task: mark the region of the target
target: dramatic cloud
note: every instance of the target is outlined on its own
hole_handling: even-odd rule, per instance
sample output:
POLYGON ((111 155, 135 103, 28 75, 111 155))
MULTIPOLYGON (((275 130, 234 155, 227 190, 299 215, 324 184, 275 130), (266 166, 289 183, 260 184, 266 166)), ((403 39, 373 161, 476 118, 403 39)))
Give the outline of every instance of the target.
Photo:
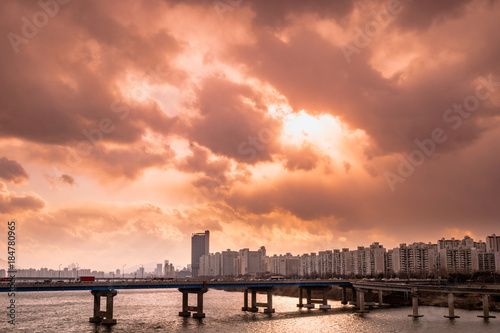
POLYGON ((181 266, 188 263, 190 233, 208 229, 212 231, 211 251, 266 245, 271 253, 304 252, 371 244, 375 240, 390 248, 403 242, 432 241, 442 237, 463 237, 464 231, 481 238, 498 230, 500 186, 498 144, 500 137, 500 33, 500 1, 480 0, 436 1, 378 0, 312 1, 290 0, 261 1, 95 0, 82 2, 74 1, 49 8, 39 1, 4 1, 1 5, 0 31, 4 37, 0 43, 0 179, 8 184, 0 183, 0 215, 23 222, 24 241, 21 266, 38 266, 50 257, 54 266, 77 257, 91 265, 99 250, 104 270, 117 262, 170 260, 181 266), (138 260, 137 248, 146 249, 138 260))
MULTIPOLYGON (((0 87, 3 92, 0 101, 2 108, 0 127, 0 137, 15 138, 54 145, 64 145, 75 151, 73 155, 87 156, 95 145, 108 143, 129 145, 141 141, 151 130, 168 136, 175 120, 168 117, 151 97, 155 87, 168 85, 174 82, 180 84, 184 78, 182 71, 172 67, 171 63, 182 49, 182 45, 160 24, 151 24, 155 21, 160 22, 166 6, 151 8, 145 5, 138 5, 142 16, 136 18, 136 24, 129 24, 129 11, 122 11, 126 7, 132 10, 133 2, 108 3, 92 2, 85 5, 75 2, 60 6, 58 13, 44 27, 29 26, 20 18, 27 17, 29 21, 33 15, 42 10, 36 2, 8 2, 3 5, 3 13, 10 13, 2 19, 1 29, 23 36, 31 28, 36 30, 26 42, 18 45, 7 42, 0 50, 0 60, 9 66, 0 66, 0 87)), ((99 155, 98 159, 113 160, 120 156, 129 161, 118 149, 106 149, 108 156, 99 155)), ((133 174, 132 167, 125 166, 123 171, 128 178, 133 174)))
POLYGON ((291 171, 296 170, 310 170, 314 169, 317 165, 319 158, 313 148, 309 145, 304 145, 299 148, 294 146, 290 146, 285 149, 285 153, 287 157, 287 160, 285 165, 287 169, 291 171))
POLYGON ((6 184, 0 181, 0 214, 7 214, 23 212, 30 211, 38 211, 45 207, 46 204, 45 201, 38 196, 34 194, 30 194, 18 195, 16 193, 8 191, 6 184))
POLYGON ((279 144, 276 139, 279 133, 280 125, 276 120, 267 115, 263 98, 248 85, 236 84, 221 78, 210 78, 205 81, 198 95, 198 104, 201 114, 199 118, 194 119, 190 132, 190 137, 201 145, 210 148, 212 152, 232 158, 238 161, 252 164, 261 161, 270 161, 272 153, 279 149, 279 144))
POLYGON ((20 183, 28 179, 28 175, 24 168, 17 162, 13 160, 10 160, 5 157, 0 157, 0 178, 15 183, 20 183))

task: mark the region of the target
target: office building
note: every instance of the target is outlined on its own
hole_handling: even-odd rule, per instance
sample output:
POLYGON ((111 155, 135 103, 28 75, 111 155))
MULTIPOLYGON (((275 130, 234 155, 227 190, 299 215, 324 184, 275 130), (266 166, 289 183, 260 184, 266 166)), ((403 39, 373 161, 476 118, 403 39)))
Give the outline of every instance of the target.
POLYGON ((199 275, 200 261, 201 256, 209 254, 209 231, 207 230, 203 233, 195 233, 192 235, 191 258, 192 277, 196 277, 199 275))

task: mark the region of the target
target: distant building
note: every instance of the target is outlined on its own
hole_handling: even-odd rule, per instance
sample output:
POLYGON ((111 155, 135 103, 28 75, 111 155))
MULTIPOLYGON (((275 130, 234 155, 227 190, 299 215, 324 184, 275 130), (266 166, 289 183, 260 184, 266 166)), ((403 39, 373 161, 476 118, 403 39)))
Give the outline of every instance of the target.
POLYGON ((312 276, 318 274, 319 274, 318 265, 318 257, 316 253, 311 253, 309 254, 303 254, 299 259, 299 275, 302 276, 312 276))
POLYGON ((196 278, 199 274, 200 264, 200 256, 209 254, 209 231, 207 230, 203 233, 193 233, 192 237, 191 260, 192 276, 196 278))
POLYGON ((387 264, 390 265, 387 272, 399 274, 418 275, 416 276, 428 275, 432 272, 433 274, 437 269, 437 244, 426 244, 421 242, 419 243, 414 243, 407 246, 406 244, 400 244, 400 248, 395 248, 390 251, 390 256, 387 264))
POLYGON ((221 257, 222 265, 222 276, 238 276, 237 267, 238 252, 236 251, 232 251, 229 249, 226 251, 222 251, 221 257))
POLYGON ((269 272, 274 275, 295 276, 299 275, 300 258, 289 253, 285 255, 278 255, 280 256, 275 255, 272 257, 267 257, 264 259, 267 263, 265 271, 269 272))
POLYGON ((163 268, 161 263, 158 263, 156 268, 155 271, 154 275, 157 276, 161 276, 163 271, 163 268))
POLYGON ((439 269, 444 273, 456 272, 465 273, 471 273, 477 271, 486 271, 495 272, 498 268, 494 252, 495 246, 498 246, 495 235, 487 237, 486 242, 475 242, 469 236, 465 236, 462 241, 452 239, 451 241, 442 239, 438 241, 439 255, 439 269))
POLYGON ((165 260, 164 267, 163 266, 164 272, 164 277, 174 277, 178 276, 176 274, 175 268, 172 263, 169 263, 169 260, 165 260))
POLYGON ((244 275, 248 274, 253 275, 264 272, 264 268, 263 259, 265 255, 266 251, 263 245, 259 250, 255 251, 250 251, 248 248, 242 249, 239 252, 237 264, 237 270, 239 274, 244 275))
POLYGON ((329 250, 325 250, 327 251, 320 251, 318 254, 318 272, 320 276, 325 277, 333 275, 333 251, 329 250))
POLYGON ((345 276, 349 276, 353 274, 351 270, 351 263, 350 252, 348 248, 342 248, 342 250, 340 253, 340 261, 341 275, 345 276))
MULTIPOLYGON (((500 236, 493 235, 487 237, 486 242, 480 241, 475 241, 467 235, 462 239, 439 239, 436 244, 419 242, 407 245, 403 243, 397 248, 387 250, 377 242, 372 243, 369 247, 359 246, 354 251, 347 248, 321 251, 317 253, 308 253, 298 256, 294 256, 290 254, 267 256, 265 246, 256 251, 251 251, 247 248, 236 251, 229 250, 214 254, 202 253, 197 263, 192 261, 193 272, 196 268, 199 276, 221 276, 256 275, 260 273, 267 273, 272 275, 321 277, 338 276, 377 276, 381 274, 402 274, 414 277, 423 277, 454 272, 471 273, 477 271, 500 272, 500 236)), ((208 249, 208 230, 207 233, 193 234, 193 253, 200 253, 208 249)))
POLYGON ((489 236, 486 237, 486 252, 491 252, 496 253, 500 252, 500 236, 496 236, 494 233, 493 235, 489 236))
POLYGON ((218 252, 214 254, 205 254, 200 257, 198 276, 221 276, 221 256, 219 252, 218 252))

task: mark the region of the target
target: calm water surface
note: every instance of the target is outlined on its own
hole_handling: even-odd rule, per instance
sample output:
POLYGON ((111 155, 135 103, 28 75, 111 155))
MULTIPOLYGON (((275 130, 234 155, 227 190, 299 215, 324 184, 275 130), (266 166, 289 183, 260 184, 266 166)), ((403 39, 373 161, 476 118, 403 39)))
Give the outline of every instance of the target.
MULTIPOLYGON (((296 307, 297 298, 274 296, 273 303, 276 313, 271 316, 261 313, 247 313, 240 311, 243 304, 243 293, 212 290, 205 294, 204 301, 206 318, 199 320, 192 318, 183 318, 178 316, 181 306, 181 293, 176 290, 119 290, 114 300, 114 316, 119 323, 115 326, 107 327, 89 323, 93 308, 93 298, 89 291, 37 292, 25 292, 17 293, 17 324, 14 329, 7 322, 5 309, 0 327, 0 332, 114 332, 235 332, 240 333, 253 332, 350 332, 354 333, 369 332, 500 332, 500 313, 497 318, 486 321, 477 317, 481 311, 454 310, 461 318, 451 321, 442 317, 447 313, 447 308, 422 307, 418 310, 425 316, 416 320, 406 316, 411 313, 411 308, 383 309, 373 309, 370 313, 362 315, 355 314, 351 306, 342 306, 340 302, 330 301, 332 309, 325 313, 318 310, 300 310, 296 307)), ((3 293, 1 298, 6 306, 8 302, 7 294, 3 293)), ((258 301, 264 302, 265 295, 258 295, 258 301)), ((194 296, 190 301, 190 305, 196 305, 194 296)))

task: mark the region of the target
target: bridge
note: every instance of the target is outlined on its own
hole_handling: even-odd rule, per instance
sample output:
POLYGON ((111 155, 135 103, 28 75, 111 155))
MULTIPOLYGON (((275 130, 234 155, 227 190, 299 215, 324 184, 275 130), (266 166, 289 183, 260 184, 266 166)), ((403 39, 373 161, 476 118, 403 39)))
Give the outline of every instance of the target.
POLYGON ((51 282, 16 282, 12 284, 8 282, 0 282, 0 292, 31 292, 88 290, 94 297, 93 316, 88 319, 92 322, 107 325, 117 324, 113 316, 113 299, 117 294, 117 290, 132 289, 178 289, 182 294, 182 308, 178 316, 188 317, 192 314, 194 318, 204 318, 203 299, 204 294, 211 288, 244 288, 243 303, 242 311, 257 312, 259 307, 264 309, 264 313, 271 314, 276 311, 273 307, 272 296, 277 287, 297 287, 299 292, 298 308, 314 309, 317 303, 320 310, 327 310, 331 308, 327 303, 327 292, 333 287, 339 287, 343 290, 341 304, 348 304, 346 288, 351 289, 352 300, 348 303, 355 306, 359 314, 368 313, 367 307, 377 305, 372 300, 374 290, 378 296, 378 306, 383 306, 384 293, 403 293, 412 298, 412 307, 413 313, 408 316, 415 318, 422 317, 418 312, 418 300, 420 292, 447 294, 449 314, 446 318, 454 319, 459 317, 454 315, 454 294, 477 294, 482 298, 483 310, 483 316, 477 316, 485 319, 496 318, 489 313, 489 297, 494 296, 500 296, 500 288, 492 288, 459 286, 433 285, 426 281, 386 282, 351 280, 295 280, 267 281, 261 280, 247 281, 203 281, 183 280, 179 281, 121 280, 109 280, 104 281, 86 282, 67 282, 63 281, 51 282), (189 294, 197 294, 197 306, 189 306, 188 302, 189 294), (267 294, 267 302, 259 303, 256 296, 258 292, 267 294), (101 312, 101 300, 104 296, 106 300, 106 310, 101 312), (313 290, 320 293, 321 297, 313 298, 313 290), (364 300, 367 293, 368 301, 364 300))
POLYGON ((461 317, 455 315, 454 310, 454 302, 455 294, 476 294, 480 295, 482 299, 483 315, 478 317, 486 319, 497 317, 491 316, 489 312, 489 300, 490 296, 500 296, 500 288, 487 288, 483 286, 455 285, 451 286, 441 285, 430 285, 415 283, 392 283, 370 282, 361 281, 353 283, 353 287, 357 294, 356 299, 356 303, 359 307, 359 312, 366 312, 364 297, 365 291, 370 293, 373 290, 377 290, 379 298, 379 305, 382 305, 382 297, 384 291, 389 292, 402 292, 412 297, 412 307, 413 313, 407 316, 415 318, 422 317, 418 311, 418 304, 419 292, 424 292, 442 294, 448 294, 448 314, 445 318, 453 319, 461 317))
MULTIPOLYGON (((178 289, 182 294, 182 310, 178 316, 189 317, 193 311, 193 318, 204 318, 203 305, 203 295, 211 288, 244 288, 244 298, 242 311, 257 312, 259 307, 265 308, 264 313, 270 314, 275 312, 272 301, 272 294, 276 287, 299 287, 299 302, 296 306, 310 309, 315 307, 315 304, 320 304, 320 309, 326 310, 331 308, 327 303, 327 291, 333 286, 343 287, 343 296, 345 300, 343 304, 347 304, 346 288, 353 286, 349 280, 325 280, 303 281, 299 280, 247 281, 171 281, 121 280, 115 281, 111 280, 102 282, 68 282, 60 280, 56 282, 16 282, 14 286, 15 292, 69 291, 88 290, 94 297, 93 317, 88 318, 90 322, 99 323, 106 325, 115 325, 117 320, 113 318, 113 299, 117 294, 117 290, 122 289, 178 289), (189 293, 197 295, 197 306, 189 306, 188 298, 189 293), (259 303, 256 296, 259 291, 267 294, 267 302, 259 303), (322 299, 314 299, 311 294, 314 289, 322 292, 322 299), (106 297, 106 311, 101 311, 101 297, 106 297), (248 298, 249 292, 251 296, 250 307, 248 298), (306 303, 302 302, 306 297, 306 303)), ((2 282, 0 286, 0 292, 13 292, 13 284, 2 282)))

